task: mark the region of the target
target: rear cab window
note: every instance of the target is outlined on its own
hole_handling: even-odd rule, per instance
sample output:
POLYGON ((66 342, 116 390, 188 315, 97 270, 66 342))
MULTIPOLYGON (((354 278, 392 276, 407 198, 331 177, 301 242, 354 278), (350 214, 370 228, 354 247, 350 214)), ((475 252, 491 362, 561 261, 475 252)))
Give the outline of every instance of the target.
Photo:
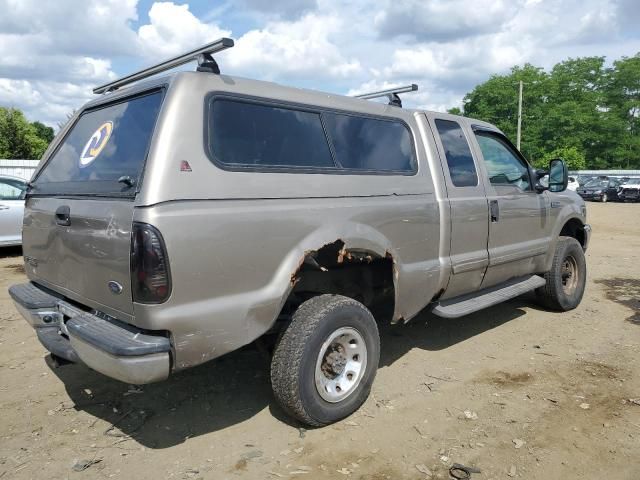
POLYGON ((391 119, 382 119, 359 115, 324 111, 320 109, 276 105, 239 99, 212 96, 208 103, 206 134, 206 142, 210 158, 223 168, 229 169, 294 172, 302 170, 307 172, 364 174, 371 173, 394 174, 413 174, 417 171, 412 136, 407 126, 402 121, 391 119))
POLYGON ((82 113, 34 181, 33 195, 88 195, 111 196, 134 196, 140 181, 153 132, 164 94, 164 90, 156 90, 147 93, 102 106, 90 109, 82 113), (123 177, 129 177, 132 187, 118 180, 123 177))

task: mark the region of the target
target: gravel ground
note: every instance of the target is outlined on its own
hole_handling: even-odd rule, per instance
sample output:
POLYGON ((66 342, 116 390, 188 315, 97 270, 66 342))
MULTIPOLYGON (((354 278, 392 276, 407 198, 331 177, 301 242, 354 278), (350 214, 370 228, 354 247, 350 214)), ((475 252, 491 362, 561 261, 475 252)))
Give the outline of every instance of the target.
POLYGON ((640 465, 640 204, 591 204, 587 207, 594 232, 587 259, 589 274, 586 295, 579 309, 561 314, 543 311, 526 296, 461 319, 447 321, 424 312, 405 326, 383 326, 381 366, 370 398, 355 415, 331 427, 305 431, 289 421, 275 405, 269 386, 268 362, 254 347, 246 348, 157 384, 136 388, 110 379, 77 364, 51 370, 44 361, 45 353, 31 329, 12 306, 6 288, 25 279, 19 250, 5 250, 0 261, 0 478, 134 478, 221 479, 247 478, 408 479, 449 478, 448 467, 455 462, 481 469, 476 479, 636 479, 640 465))

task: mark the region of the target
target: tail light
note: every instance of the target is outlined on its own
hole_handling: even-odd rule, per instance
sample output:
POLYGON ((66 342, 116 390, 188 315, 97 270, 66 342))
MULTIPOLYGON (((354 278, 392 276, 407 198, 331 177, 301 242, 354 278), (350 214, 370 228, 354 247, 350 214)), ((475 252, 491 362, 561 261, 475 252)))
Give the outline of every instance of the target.
POLYGON ((131 284, 133 301, 140 303, 161 303, 167 300, 171 291, 171 280, 167 255, 161 233, 154 227, 149 224, 133 222, 131 250, 131 284))

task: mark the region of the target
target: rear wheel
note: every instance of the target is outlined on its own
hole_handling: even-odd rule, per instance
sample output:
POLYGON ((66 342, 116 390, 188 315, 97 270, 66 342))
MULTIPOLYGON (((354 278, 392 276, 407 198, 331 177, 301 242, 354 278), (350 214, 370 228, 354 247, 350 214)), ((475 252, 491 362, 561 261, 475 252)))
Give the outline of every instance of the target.
POLYGON ((535 291, 541 304, 550 309, 560 311, 566 311, 576 308, 582 300, 586 282, 586 263, 582 247, 576 239, 571 237, 560 237, 557 243, 551 269, 544 276, 547 284, 535 291))
POLYGON ((367 398, 377 371, 380 350, 378 329, 373 316, 365 306, 353 299, 337 295, 322 295, 306 301, 298 308, 275 349, 271 366, 271 378, 274 395, 284 410, 299 421, 312 426, 323 426, 344 418, 358 409, 367 398))

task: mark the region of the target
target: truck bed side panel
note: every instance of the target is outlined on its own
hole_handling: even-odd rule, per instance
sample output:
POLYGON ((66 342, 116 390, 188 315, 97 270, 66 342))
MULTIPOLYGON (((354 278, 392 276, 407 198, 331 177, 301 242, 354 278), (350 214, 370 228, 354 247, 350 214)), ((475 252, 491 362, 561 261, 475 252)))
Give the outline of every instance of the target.
POLYGON ((307 252, 341 239, 347 249, 368 250, 380 256, 390 255, 393 259, 396 290, 396 319, 412 317, 429 302, 438 287, 440 277, 439 248, 439 214, 432 194, 334 199, 222 200, 172 202, 152 207, 136 209, 133 219, 154 224, 163 234, 172 268, 173 290, 169 301, 161 306, 135 304, 135 323, 142 328, 171 330, 176 353, 175 368, 180 369, 204 362, 249 343, 269 329, 277 317, 292 286, 292 278, 307 252))

